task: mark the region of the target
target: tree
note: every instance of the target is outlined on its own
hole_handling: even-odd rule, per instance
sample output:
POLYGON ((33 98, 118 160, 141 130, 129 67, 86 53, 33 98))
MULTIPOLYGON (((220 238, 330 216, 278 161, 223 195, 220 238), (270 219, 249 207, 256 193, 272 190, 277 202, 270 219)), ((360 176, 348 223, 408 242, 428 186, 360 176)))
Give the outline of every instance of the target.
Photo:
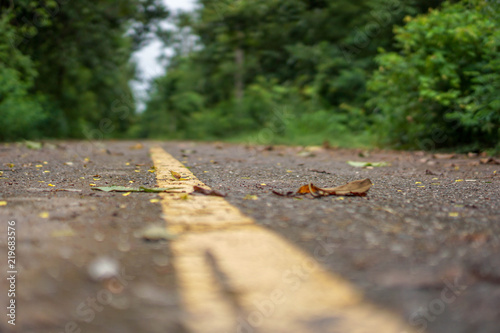
POLYGON ((135 104, 128 82, 135 77, 135 67, 131 60, 132 52, 143 46, 157 29, 159 22, 169 15, 160 0, 102 0, 89 2, 85 1, 50 0, 38 1, 18 0, 12 8, 12 1, 0 1, 1 14, 11 32, 10 46, 31 61, 34 72, 33 81, 30 85, 25 85, 27 97, 39 96, 38 105, 48 117, 44 117, 44 122, 38 124, 38 133, 51 137, 67 137, 95 139, 110 136, 123 135, 134 121, 135 115, 135 104))
MULTIPOLYGON (((280 131, 280 135, 303 135, 302 130, 323 135, 322 142, 326 136, 336 135, 332 128, 346 127, 354 131, 365 130, 368 118, 364 109, 366 98, 366 80, 376 67, 374 59, 378 47, 392 48, 392 25, 401 22, 406 15, 412 15, 429 8, 421 4, 428 2, 380 0, 347 1, 277 0, 201 0, 195 13, 183 13, 172 20, 177 30, 166 34, 165 44, 178 50, 168 62, 166 78, 155 82, 152 98, 144 114, 148 121, 143 123, 146 134, 148 123, 158 129, 154 119, 164 119, 163 113, 167 113, 171 122, 182 123, 187 126, 175 126, 176 134, 166 124, 162 136, 191 137, 202 132, 218 138, 257 131, 273 122, 275 110, 285 107, 295 120, 289 122, 290 128, 301 128, 300 132, 280 131), (197 112, 182 110, 169 102, 182 96, 195 96, 204 102, 197 112), (189 39, 197 44, 187 53, 177 47, 183 43, 174 37, 187 31, 191 34, 189 39), (321 127, 308 129, 299 125, 312 118, 321 127), (324 122, 337 122, 327 126, 324 122)), ((436 6, 442 1, 432 1, 436 6)), ((151 136, 159 131, 150 131, 151 136)))
POLYGON ((15 39, 15 32, 12 26, 9 25, 10 15, 2 15, 0 18, 0 130, 0 141, 11 140, 21 137, 28 138, 39 136, 39 127, 45 121, 47 116, 41 108, 39 98, 30 95, 29 91, 32 87, 37 74, 33 63, 28 57, 24 55, 9 42, 15 39))

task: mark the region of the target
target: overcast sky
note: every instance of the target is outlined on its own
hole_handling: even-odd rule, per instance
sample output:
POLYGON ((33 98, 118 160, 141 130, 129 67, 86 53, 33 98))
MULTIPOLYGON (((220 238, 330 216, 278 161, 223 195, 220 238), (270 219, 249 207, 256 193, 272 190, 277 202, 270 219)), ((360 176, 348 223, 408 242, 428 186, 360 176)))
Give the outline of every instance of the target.
MULTIPOLYGON (((143 78, 149 80, 154 77, 161 76, 164 72, 164 67, 159 64, 156 59, 163 52, 169 52, 162 49, 160 41, 152 41, 149 45, 138 52, 134 55, 143 78)), ((195 0, 163 0, 168 9, 174 12, 178 10, 191 10, 194 8, 195 0)), ((138 97, 145 97, 145 92, 148 88, 147 82, 140 83, 134 82, 132 86, 136 92, 138 97)))

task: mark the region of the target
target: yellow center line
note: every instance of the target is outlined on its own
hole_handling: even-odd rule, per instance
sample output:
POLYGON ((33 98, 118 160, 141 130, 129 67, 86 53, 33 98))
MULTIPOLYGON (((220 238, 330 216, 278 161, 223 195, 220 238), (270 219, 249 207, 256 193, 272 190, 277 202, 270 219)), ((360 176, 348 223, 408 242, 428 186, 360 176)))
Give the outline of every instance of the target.
MULTIPOLYGON (((415 331, 394 314, 368 302, 354 286, 340 276, 327 271, 320 264, 331 253, 325 244, 319 244, 313 255, 307 254, 275 233, 257 225, 254 220, 246 216, 221 197, 194 195, 186 198, 186 193, 161 193, 161 200, 164 216, 168 230, 179 234, 178 238, 171 242, 174 269, 177 275, 182 302, 187 314, 184 324, 190 332, 217 333, 287 332, 361 332, 409 333, 415 331)), ((180 187, 187 193, 191 192, 194 185, 209 188, 196 178, 185 166, 159 147, 151 148, 152 158, 157 171, 157 182, 160 187, 180 187), (186 180, 176 180, 169 171, 180 173, 186 180)))

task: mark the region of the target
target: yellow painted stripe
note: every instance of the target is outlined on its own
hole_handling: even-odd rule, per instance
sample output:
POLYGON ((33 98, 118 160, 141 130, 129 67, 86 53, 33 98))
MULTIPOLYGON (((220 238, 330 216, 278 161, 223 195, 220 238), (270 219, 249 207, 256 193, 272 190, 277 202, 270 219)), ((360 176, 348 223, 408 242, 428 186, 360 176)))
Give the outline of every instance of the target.
MULTIPOLYGON (((179 233, 179 238, 172 241, 173 263, 178 279, 181 297, 187 314, 185 324, 189 331, 194 333, 267 332, 277 333, 328 332, 360 332, 410 333, 415 331, 395 315, 368 302, 353 285, 341 277, 324 270, 319 263, 329 255, 326 246, 319 244, 313 256, 305 253, 278 235, 254 223, 252 219, 244 215, 223 198, 197 195, 187 197, 181 193, 163 193, 161 202, 168 230, 179 233)), ((186 193, 191 192, 194 185, 209 188, 202 183, 182 164, 159 147, 151 148, 152 159, 157 169, 157 183, 162 187, 182 187, 186 193), (180 181, 171 176, 170 171, 179 172, 186 180, 180 181)))

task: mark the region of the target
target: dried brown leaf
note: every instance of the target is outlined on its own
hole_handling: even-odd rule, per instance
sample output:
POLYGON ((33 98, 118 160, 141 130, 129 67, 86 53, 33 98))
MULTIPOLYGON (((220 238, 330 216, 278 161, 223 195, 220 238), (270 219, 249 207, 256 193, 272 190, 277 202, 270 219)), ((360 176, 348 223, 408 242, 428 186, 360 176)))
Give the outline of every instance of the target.
POLYGON ((456 157, 456 155, 452 153, 453 154, 440 154, 438 153, 433 155, 433 157, 436 159, 452 159, 456 157))
POLYGON ((193 189, 193 193, 199 193, 204 195, 213 196, 225 197, 226 195, 214 190, 208 190, 204 188, 198 186, 194 186, 193 189))
POLYGON ((143 149, 144 147, 144 145, 140 143, 137 143, 137 144, 130 146, 129 147, 130 150, 136 150, 143 149))
POLYGON ((365 196, 373 184, 369 179, 365 179, 361 180, 357 180, 344 185, 332 188, 322 188, 318 187, 311 183, 301 186, 296 193, 292 194, 290 193, 282 194, 273 190, 273 193, 281 196, 292 196, 304 194, 310 194, 314 197, 334 195, 345 196, 365 196))
POLYGON ((480 161, 481 164, 491 164, 496 165, 500 164, 500 161, 497 160, 493 158, 489 157, 490 158, 481 158, 480 161))
POLYGON ((344 185, 333 188, 326 188, 322 190, 332 195, 358 195, 365 196, 368 191, 373 184, 369 178, 361 180, 357 180, 344 185))
POLYGON ((170 170, 171 175, 178 180, 180 180, 182 176, 181 175, 180 173, 170 170))

